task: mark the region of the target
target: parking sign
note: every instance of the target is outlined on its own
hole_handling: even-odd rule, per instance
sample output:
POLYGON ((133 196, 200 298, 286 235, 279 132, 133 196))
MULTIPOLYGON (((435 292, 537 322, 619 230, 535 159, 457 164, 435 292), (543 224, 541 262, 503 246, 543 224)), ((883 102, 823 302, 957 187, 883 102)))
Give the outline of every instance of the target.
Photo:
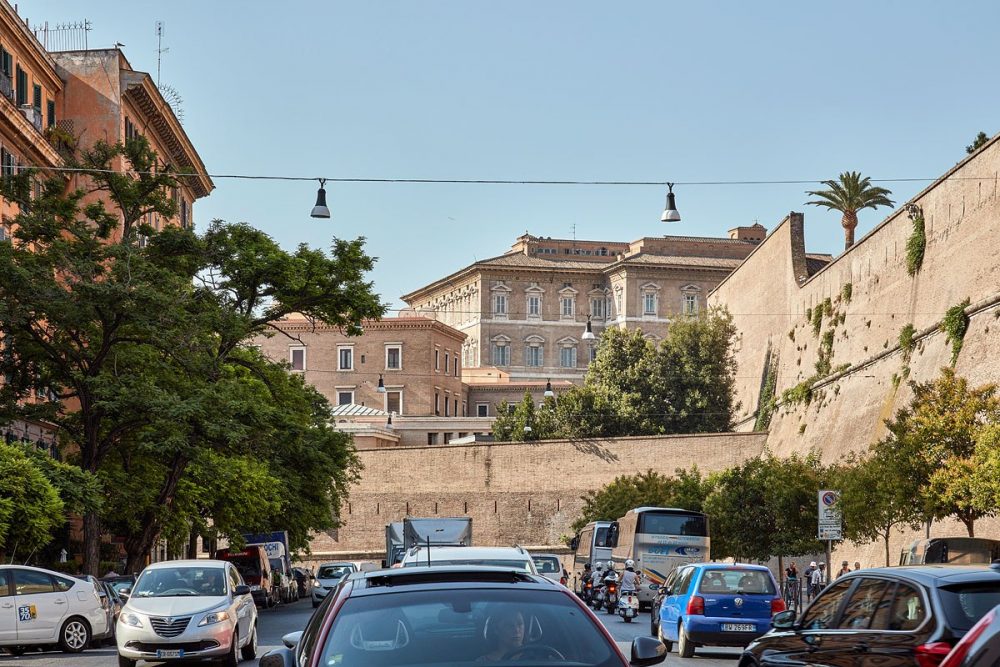
POLYGON ((842 540, 842 519, 837 504, 840 495, 840 491, 830 490, 819 490, 818 495, 818 539, 823 540, 842 540))

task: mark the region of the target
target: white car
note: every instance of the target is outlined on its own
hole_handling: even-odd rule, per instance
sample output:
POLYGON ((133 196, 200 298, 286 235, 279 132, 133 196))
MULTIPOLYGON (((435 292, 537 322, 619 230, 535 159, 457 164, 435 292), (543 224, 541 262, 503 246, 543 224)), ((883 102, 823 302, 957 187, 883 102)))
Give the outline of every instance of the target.
POLYGON ((318 607, 327 594, 339 584, 342 578, 358 571, 357 566, 351 562, 332 562, 321 564, 317 570, 311 596, 312 604, 314 608, 318 607))
POLYGON ((564 575, 562 563, 558 556, 554 554, 533 554, 532 557, 534 563, 539 574, 559 584, 566 585, 566 579, 564 575))
POLYGON ((28 645, 58 645, 64 652, 77 653, 88 647, 92 637, 108 634, 108 621, 98 593, 92 583, 40 568, 14 565, 0 565, 0 645, 15 655, 20 655, 28 645))
POLYGON ((510 567, 534 574, 539 574, 530 554, 521 547, 484 547, 468 546, 450 547, 433 545, 429 547, 419 546, 413 547, 405 554, 401 563, 402 567, 459 565, 478 565, 498 567, 510 567))
POLYGON ((160 661, 213 658, 230 667, 237 665, 241 659, 253 660, 257 652, 257 611, 250 590, 232 563, 216 560, 182 560, 156 563, 145 568, 138 578, 120 615, 116 634, 120 667, 134 667, 137 660, 160 661))

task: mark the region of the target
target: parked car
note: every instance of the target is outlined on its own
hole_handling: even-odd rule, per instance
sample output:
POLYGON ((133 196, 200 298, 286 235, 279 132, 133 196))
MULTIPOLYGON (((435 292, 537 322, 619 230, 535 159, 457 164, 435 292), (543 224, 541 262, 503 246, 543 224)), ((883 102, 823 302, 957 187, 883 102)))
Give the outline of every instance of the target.
POLYGON ((313 608, 317 608, 330 591, 334 589, 340 582, 343 577, 358 571, 358 569, 354 563, 348 562, 333 562, 321 564, 317 570, 311 595, 311 599, 313 608))
POLYGON ((547 578, 558 583, 566 585, 567 581, 561 561, 558 556, 551 554, 533 554, 531 557, 538 573, 547 578))
POLYGON ((76 653, 87 649, 93 637, 107 635, 108 613, 102 605, 99 593, 91 581, 78 579, 55 572, 35 567, 11 565, 0 565, 0 645, 14 655, 21 655, 28 646, 57 645, 65 652, 76 653))
POLYGON ((675 641, 682 657, 692 657, 697 646, 745 646, 770 630, 772 615, 786 609, 771 571, 765 566, 742 564, 707 563, 694 563, 679 568, 669 579, 669 588, 665 592, 659 609, 654 611, 658 616, 657 635, 669 651, 675 641))
POLYGON ((521 547, 479 547, 473 546, 451 547, 441 546, 422 547, 418 546, 410 549, 403 557, 402 564, 404 568, 423 566, 477 565, 513 568, 534 574, 538 573, 530 554, 521 547))
POLYGON ((235 667, 241 659, 253 660, 257 652, 257 612, 249 586, 245 584, 234 564, 218 560, 181 560, 156 563, 145 568, 139 577, 121 614, 117 631, 118 667, 135 667, 137 660, 167 661, 185 659, 215 658, 228 667, 235 667))
POLYGON ((107 592, 110 600, 114 621, 116 624, 124 605, 124 601, 121 596, 109 582, 102 581, 101 583, 107 592))
POLYGON ((259 606, 270 608, 277 604, 280 600, 280 590, 275 581, 271 566, 263 546, 259 545, 249 545, 241 551, 232 551, 228 549, 221 549, 216 552, 216 558, 230 562, 235 566, 246 584, 250 586, 254 602, 259 606))
POLYGON ((300 665, 333 665, 496 664, 532 664, 564 662, 580 667, 649 667, 665 660, 663 644, 649 637, 637 637, 632 644, 632 662, 627 661, 600 622, 568 589, 521 568, 443 567, 401 568, 349 575, 339 590, 335 603, 331 597, 311 617, 304 631, 284 636, 285 647, 270 651, 261 658, 258 667, 296 667, 300 665))
POLYGON ((123 601, 127 601, 127 598, 137 578, 135 575, 114 575, 102 577, 102 581, 110 585, 122 599, 123 601))
POLYGON ((311 597, 314 579, 314 575, 308 570, 298 567, 292 568, 292 573, 295 580, 298 591, 298 597, 301 598, 311 597))
POLYGON ((977 622, 1000 602, 1000 566, 923 565, 861 570, 842 576, 821 592, 797 620, 793 611, 779 613, 773 619, 773 630, 750 645, 741 658, 740 667, 757 667, 798 664, 869 667, 877 665, 927 667, 940 664, 953 647, 977 622))
POLYGON ((76 578, 88 582, 92 584, 100 600, 101 606, 105 613, 106 619, 106 630, 102 633, 95 633, 91 638, 92 645, 97 648, 106 642, 113 643, 114 639, 116 615, 112 596, 108 592, 104 583, 92 575, 72 575, 76 578))
POLYGON ((994 667, 1000 664, 1000 606, 994 608, 989 612, 968 631, 945 658, 940 667, 994 667))

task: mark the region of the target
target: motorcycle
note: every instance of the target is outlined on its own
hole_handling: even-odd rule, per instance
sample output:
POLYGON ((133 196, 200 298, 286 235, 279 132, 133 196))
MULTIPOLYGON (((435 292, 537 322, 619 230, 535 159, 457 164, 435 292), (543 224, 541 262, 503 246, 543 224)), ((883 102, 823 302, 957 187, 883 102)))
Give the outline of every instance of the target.
POLYGON ((598 610, 604 607, 606 601, 607 587, 603 582, 594 588, 591 601, 591 605, 593 609, 598 610))
POLYGON ((617 607, 617 612, 623 619, 626 623, 630 623, 639 613, 639 600, 637 594, 632 591, 628 591, 621 594, 617 607))
POLYGON ((614 573, 604 579, 604 588, 605 590, 604 599, 606 610, 608 614, 615 614, 617 607, 619 598, 618 589, 618 577, 614 573))
POLYGON ((580 596, 581 599, 586 605, 590 606, 594 595, 593 584, 591 580, 587 579, 583 584, 581 589, 580 596))

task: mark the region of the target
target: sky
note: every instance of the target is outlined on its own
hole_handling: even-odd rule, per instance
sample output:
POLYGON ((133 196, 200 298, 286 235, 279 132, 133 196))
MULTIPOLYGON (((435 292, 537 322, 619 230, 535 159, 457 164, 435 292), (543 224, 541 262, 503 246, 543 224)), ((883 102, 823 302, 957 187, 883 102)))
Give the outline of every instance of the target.
MULTIPOLYGON (((960 160, 976 134, 1000 131, 1000 88, 994 84, 1000 2, 879 1, 822 3, 541 0, 371 0, 343 1, 181 0, 20 0, 18 12, 32 23, 90 20, 89 47, 119 44, 135 69, 157 72, 156 20, 165 22, 161 82, 176 88, 183 100, 184 126, 210 173, 321 177, 631 181, 824 180, 853 169, 873 178, 936 178, 960 160)), ((216 179, 215 193, 195 205, 195 224, 203 230, 212 219, 250 222, 290 250, 301 243, 328 248, 332 238, 366 237, 368 253, 379 258, 371 277, 387 305, 401 308, 400 296, 479 260, 504 253, 519 234, 616 241, 663 235, 724 236, 731 227, 759 222, 771 229, 790 211, 805 211, 807 250, 837 254, 844 247, 839 213, 804 205, 810 185, 692 185, 675 187, 681 223, 662 224, 663 186, 561 186, 327 183, 331 220, 310 219, 317 183, 216 179)), ((925 183, 887 183, 898 206, 922 189, 925 183)), ((881 209, 860 213, 859 238, 890 213, 881 209)))

